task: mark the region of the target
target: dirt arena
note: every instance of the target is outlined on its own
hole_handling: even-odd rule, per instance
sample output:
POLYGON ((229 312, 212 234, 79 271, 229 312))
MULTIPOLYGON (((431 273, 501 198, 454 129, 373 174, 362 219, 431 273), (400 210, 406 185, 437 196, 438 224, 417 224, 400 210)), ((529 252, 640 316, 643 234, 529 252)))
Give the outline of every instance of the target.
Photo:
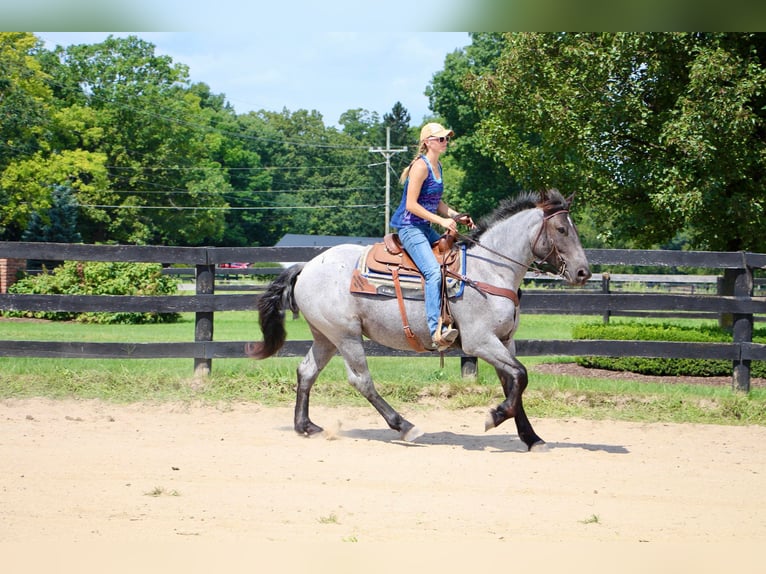
POLYGON ((491 543, 626 543, 650 547, 671 544, 759 546, 766 537, 766 427, 653 424, 578 420, 532 419, 538 433, 550 444, 548 453, 527 453, 511 422, 487 433, 483 432, 484 409, 453 411, 424 408, 403 413, 427 433, 414 444, 401 443, 372 408, 313 408, 313 420, 334 431, 327 437, 307 439, 293 434, 292 409, 243 404, 219 406, 151 404, 116 405, 100 402, 27 399, 0 401, 0 541, 5 544, 85 543, 103 541, 162 544, 235 543, 242 541, 288 543, 434 543, 456 545, 491 543))

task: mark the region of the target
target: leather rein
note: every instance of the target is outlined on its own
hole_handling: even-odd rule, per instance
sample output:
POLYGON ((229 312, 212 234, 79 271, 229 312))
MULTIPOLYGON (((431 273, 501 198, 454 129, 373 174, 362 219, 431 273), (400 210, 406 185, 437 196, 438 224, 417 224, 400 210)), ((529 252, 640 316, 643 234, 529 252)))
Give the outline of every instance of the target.
MULTIPOLYGON (((456 237, 464 241, 469 242, 491 253, 496 256, 509 262, 520 266, 528 271, 532 271, 539 274, 545 274, 559 277, 563 276, 566 266, 566 262, 562 263, 561 267, 557 269, 549 260, 554 254, 557 259, 561 260, 554 242, 552 240, 550 250, 546 256, 540 261, 535 261, 531 264, 526 264, 514 259, 484 245, 479 241, 467 235, 457 232, 456 237), (551 268, 556 269, 555 273, 545 269, 540 266, 547 263, 551 268)), ((569 210, 565 208, 561 208, 548 212, 544 211, 543 221, 532 245, 533 253, 542 236, 543 231, 547 222, 555 216, 562 213, 569 214, 569 210)), ((473 281, 463 276, 458 278, 465 281, 470 285, 473 281)), ((456 219, 464 214, 459 214, 455 216, 456 219)))

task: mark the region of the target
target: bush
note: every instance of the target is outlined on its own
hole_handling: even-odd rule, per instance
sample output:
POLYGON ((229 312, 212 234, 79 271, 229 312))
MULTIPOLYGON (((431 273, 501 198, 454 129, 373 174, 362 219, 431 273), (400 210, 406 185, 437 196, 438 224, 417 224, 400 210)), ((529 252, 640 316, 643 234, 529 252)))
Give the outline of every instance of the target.
MULTIPOLYGON (((84 262, 68 261, 51 272, 44 270, 42 274, 26 277, 18 281, 9 288, 9 293, 26 294, 97 295, 171 295, 177 293, 177 284, 175 279, 162 275, 162 268, 160 264, 114 262, 84 262)), ((174 322, 181 318, 179 313, 124 313, 86 312, 82 313, 42 311, 5 311, 3 315, 17 317, 30 317, 54 320, 75 320, 80 322, 110 324, 132 324, 174 322)))
MULTIPOLYGON (((587 323, 573 327, 573 339, 582 339, 697 342, 731 342, 732 338, 730 333, 716 326, 709 325, 696 327, 683 326, 672 324, 645 324, 637 323, 587 323)), ((579 365, 592 368, 626 371, 650 375, 675 376, 723 376, 730 375, 732 371, 732 362, 725 360, 624 357, 579 357, 575 359, 579 365)), ((766 377, 766 363, 762 361, 753 361, 751 365, 751 375, 755 377, 766 377)), ((754 329, 753 342, 766 342, 766 329, 754 329)))

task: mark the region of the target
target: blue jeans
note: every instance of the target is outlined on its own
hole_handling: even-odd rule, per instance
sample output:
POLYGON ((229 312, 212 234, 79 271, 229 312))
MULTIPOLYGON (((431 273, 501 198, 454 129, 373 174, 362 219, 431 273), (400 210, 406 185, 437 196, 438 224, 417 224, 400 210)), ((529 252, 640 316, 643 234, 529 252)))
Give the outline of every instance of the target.
POLYGON ((432 337, 436 332, 441 311, 441 268, 433 254, 431 244, 439 239, 440 235, 430 226, 407 226, 399 229, 398 234, 404 248, 410 256, 424 277, 425 283, 425 306, 428 326, 432 337))

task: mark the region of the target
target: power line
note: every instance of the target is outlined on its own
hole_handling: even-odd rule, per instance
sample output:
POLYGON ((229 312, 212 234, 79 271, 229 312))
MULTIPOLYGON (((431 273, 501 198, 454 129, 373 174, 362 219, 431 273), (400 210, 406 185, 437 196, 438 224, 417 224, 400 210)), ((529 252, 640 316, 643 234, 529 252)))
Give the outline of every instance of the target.
POLYGON ((206 191, 200 191, 192 192, 183 189, 151 190, 89 190, 87 194, 101 193, 134 194, 183 195, 194 194, 195 196, 210 195, 223 195, 242 194, 249 193, 254 195, 261 194, 294 193, 311 192, 345 191, 366 191, 376 189, 376 187, 349 187, 315 188, 280 189, 258 190, 240 190, 232 189, 224 192, 206 191))
POLYGON ((103 167, 111 170, 120 171, 125 171, 129 170, 138 171, 152 170, 173 171, 255 171, 282 170, 325 170, 334 169, 367 168, 375 167, 386 164, 384 162, 373 163, 333 165, 313 166, 275 166, 241 167, 212 166, 202 167, 184 167, 176 166, 172 167, 139 165, 140 166, 114 166, 108 165, 103 167))
POLYGON ((383 206, 383 204, 362 204, 340 205, 301 206, 243 207, 200 206, 154 206, 120 205, 83 204, 78 205, 82 207, 108 209, 125 209, 148 210, 189 211, 228 211, 232 210, 239 211, 287 210, 316 209, 367 208, 378 208, 383 206))

